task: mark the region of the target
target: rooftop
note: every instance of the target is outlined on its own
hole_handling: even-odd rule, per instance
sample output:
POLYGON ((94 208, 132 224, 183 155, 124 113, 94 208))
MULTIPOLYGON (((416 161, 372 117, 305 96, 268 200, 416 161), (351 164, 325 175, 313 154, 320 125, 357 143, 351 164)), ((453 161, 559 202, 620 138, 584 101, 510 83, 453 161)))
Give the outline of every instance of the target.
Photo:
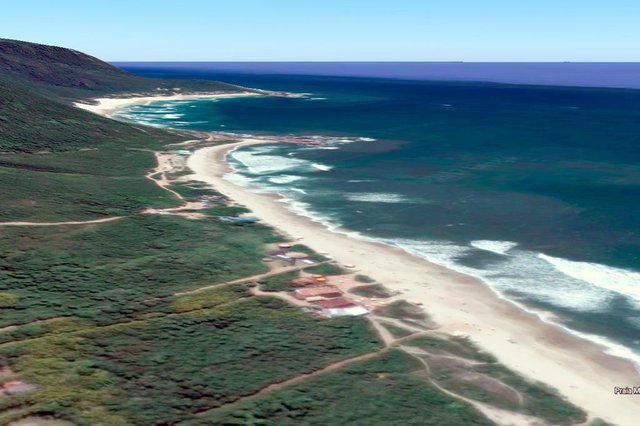
POLYGON ((333 286, 324 286, 320 287, 315 287, 305 288, 299 289, 295 291, 296 295, 304 297, 319 296, 319 295, 341 293, 337 287, 333 286))
POLYGON ((349 307, 358 305, 355 302, 347 298, 341 297, 339 298, 331 299, 327 300, 323 300, 315 302, 315 304, 322 307, 326 309, 337 308, 349 307))

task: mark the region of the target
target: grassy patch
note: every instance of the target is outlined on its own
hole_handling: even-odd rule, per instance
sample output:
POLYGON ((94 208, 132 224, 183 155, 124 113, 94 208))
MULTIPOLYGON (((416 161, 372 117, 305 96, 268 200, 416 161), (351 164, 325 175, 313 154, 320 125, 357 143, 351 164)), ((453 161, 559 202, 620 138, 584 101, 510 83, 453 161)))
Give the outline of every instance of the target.
POLYGON ((172 308, 178 312, 185 312, 209 308, 233 302, 245 297, 250 297, 249 287, 243 284, 235 284, 233 285, 226 285, 189 294, 179 296, 173 299, 171 303, 172 308))
POLYGON ((422 381, 408 374, 423 367, 402 351, 390 351, 371 360, 352 364, 339 371, 316 377, 236 406, 216 410, 202 417, 191 419, 184 424, 191 425, 223 424, 228 425, 300 425, 357 424, 386 425, 486 425, 493 424, 467 404, 457 401, 422 381))
POLYGON ((350 293, 355 294, 359 296, 370 298, 388 298, 392 296, 389 290, 382 285, 378 284, 362 286, 355 287, 349 290, 350 293))
POLYGON ((394 338, 400 338, 405 337, 412 334, 414 332, 413 331, 400 327, 392 323, 388 322, 381 322, 384 327, 385 328, 389 331, 394 338))
POLYGON ((423 320, 427 318, 427 316, 421 308, 415 306, 404 300, 399 300, 382 307, 376 308, 375 313, 379 315, 397 319, 409 318, 416 320, 423 320))
POLYGON ((141 216, 93 226, 36 228, 18 227, 5 230, 0 237, 0 292, 9 292, 20 299, 10 307, 2 308, 1 326, 64 315, 79 318, 102 324, 129 318, 151 310, 166 309, 166 303, 163 299, 177 292, 264 272, 267 268, 260 260, 264 253, 264 243, 272 237, 271 230, 260 226, 239 228, 213 221, 191 221, 169 216, 141 216))
POLYGON ((170 188, 175 191, 180 193, 186 200, 190 201, 194 201, 198 200, 202 196, 208 196, 223 197, 220 193, 216 191, 208 184, 202 182, 196 181, 189 181, 185 182, 175 182, 170 185, 170 188))
POLYGON ((203 213, 213 216, 238 216, 243 214, 250 213, 250 210, 246 208, 238 206, 221 206, 217 207, 210 208, 199 210, 203 213))
POLYGON ((524 403, 521 409, 524 413, 539 417, 553 424, 572 424, 584 422, 586 418, 585 413, 580 409, 564 399, 554 390, 541 383, 534 383, 526 380, 517 374, 505 367, 499 364, 477 365, 475 371, 491 376, 512 387, 522 394, 524 398, 524 403))
POLYGON ((0 158, 0 221, 34 221, 38 222, 59 221, 77 221, 135 214, 148 207, 168 207, 177 206, 181 203, 172 195, 144 177, 144 171, 155 166, 153 154, 147 152, 118 149, 46 155, 5 155, 0 158), (105 170, 103 165, 91 167, 93 161, 113 164, 113 170, 105 170), (126 166, 118 166, 118 162, 125 162, 126 166))
POLYGON ((410 303, 405 300, 399 300, 387 305, 375 308, 373 313, 377 315, 397 319, 408 325, 425 329, 432 329, 437 326, 424 311, 423 309, 410 303))
POLYGON ((296 270, 295 271, 291 271, 266 277, 259 280, 260 289, 264 291, 271 292, 293 291, 295 288, 292 283, 292 280, 298 277, 300 272, 296 270))
POLYGON ((329 260, 329 258, 315 252, 315 251, 308 247, 304 245, 300 244, 296 244, 291 247, 290 251, 302 252, 308 254, 310 259, 311 259, 317 262, 324 262, 329 260))
POLYGON ((372 283, 374 283, 376 280, 366 275, 358 274, 353 278, 356 280, 356 281, 367 284, 372 283))
POLYGON ((304 269, 305 272, 310 274, 327 275, 341 275, 347 272, 339 266, 335 264, 326 264, 309 267, 304 269))
POLYGON ((497 362, 496 358, 492 355, 479 349, 474 343, 466 339, 442 338, 433 336, 421 335, 403 342, 404 345, 417 347, 433 354, 449 354, 471 360, 488 363, 493 363, 497 362))
POLYGON ((215 307, 79 332, 62 336, 50 336, 9 346, 0 346, 0 354, 12 367, 21 378, 37 385, 37 392, 3 399, 0 410, 20 409, 23 415, 49 413, 78 424, 167 424, 179 421, 201 410, 219 406, 273 383, 304 372, 309 372, 341 359, 378 349, 380 345, 365 319, 343 319, 321 320, 315 319, 277 299, 257 297, 251 297, 215 307))
POLYGON ((541 418, 551 424, 570 424, 581 423, 586 419, 585 413, 561 397, 557 392, 543 384, 531 382, 498 363, 493 356, 480 350, 472 343, 463 339, 447 339, 430 336, 418 336, 402 343, 405 345, 418 347, 433 355, 426 358, 432 372, 432 379, 445 388, 460 395, 505 409, 541 418), (482 363, 467 365, 459 361, 441 357, 451 355, 482 363))

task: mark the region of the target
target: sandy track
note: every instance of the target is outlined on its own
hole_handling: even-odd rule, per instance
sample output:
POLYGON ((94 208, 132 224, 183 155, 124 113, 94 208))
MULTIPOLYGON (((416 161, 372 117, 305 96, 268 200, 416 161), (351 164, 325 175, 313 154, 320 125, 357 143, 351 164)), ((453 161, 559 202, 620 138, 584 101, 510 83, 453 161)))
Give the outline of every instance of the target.
POLYGON ((640 410, 640 398, 626 398, 614 395, 614 386, 639 386, 640 374, 631 362, 605 353, 602 347, 573 335, 500 297, 481 281, 412 256, 403 251, 379 243, 351 238, 340 232, 331 232, 321 225, 290 211, 272 195, 250 192, 224 179, 224 175, 230 170, 223 158, 228 150, 254 142, 239 142, 200 149, 189 158, 188 165, 195 173, 191 178, 210 183, 221 193, 249 208, 266 223, 289 235, 303 237, 303 242, 319 252, 329 252, 339 263, 357 265, 358 272, 374 277, 390 289, 401 291, 405 299, 421 301, 427 312, 441 326, 439 331, 451 334, 460 331, 466 334, 483 349, 494 354, 501 363, 527 377, 553 386, 574 403, 587 411, 591 416, 622 425, 637 424, 636 417, 640 410))
POLYGON ((24 222, 20 221, 8 222, 0 222, 0 226, 51 226, 74 225, 83 225, 110 222, 124 218, 124 216, 114 216, 116 217, 111 217, 99 219, 84 221, 78 221, 56 222, 24 222))

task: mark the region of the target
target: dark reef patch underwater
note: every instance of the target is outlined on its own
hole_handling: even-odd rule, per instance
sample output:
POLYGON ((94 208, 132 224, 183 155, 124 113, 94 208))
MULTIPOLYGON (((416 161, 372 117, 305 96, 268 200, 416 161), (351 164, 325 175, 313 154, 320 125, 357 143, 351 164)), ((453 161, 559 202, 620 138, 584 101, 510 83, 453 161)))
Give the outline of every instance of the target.
POLYGON ((215 64, 194 69, 181 65, 157 67, 138 64, 127 69, 147 76, 179 78, 211 78, 251 87, 309 93, 306 98, 249 98, 162 102, 121 110, 119 118, 178 128, 256 134, 294 134, 335 136, 335 144, 323 147, 264 145, 235 150, 230 159, 238 173, 231 177, 241 183, 280 193, 289 198, 289 207, 331 226, 342 226, 364 236, 381 240, 448 267, 480 277, 505 296, 552 316, 557 322, 608 345, 612 352, 640 360, 640 183, 640 90, 510 85, 470 82, 437 82, 345 77, 270 74, 216 70, 215 64), (360 142, 344 143, 343 137, 361 137, 360 142))

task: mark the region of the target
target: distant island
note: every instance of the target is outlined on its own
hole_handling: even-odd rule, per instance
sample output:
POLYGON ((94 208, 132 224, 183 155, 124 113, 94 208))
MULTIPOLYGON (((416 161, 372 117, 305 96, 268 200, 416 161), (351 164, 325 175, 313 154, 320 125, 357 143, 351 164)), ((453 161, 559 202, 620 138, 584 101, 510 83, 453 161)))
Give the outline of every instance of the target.
POLYGON ((161 100, 216 99, 252 96, 296 97, 304 94, 262 90, 207 80, 142 78, 74 50, 0 38, 0 425, 144 425, 157 424, 210 425, 369 424, 373 425, 632 424, 639 401, 613 395, 614 385, 623 386, 638 373, 630 362, 605 354, 599 346, 573 336, 502 299, 477 280, 370 241, 352 239, 285 210, 272 196, 249 192, 223 178, 230 169, 225 157, 233 148, 276 142, 319 146, 327 141, 306 135, 280 137, 160 128, 109 118, 116 109, 161 100), (429 276, 428 292, 416 284, 429 276))

